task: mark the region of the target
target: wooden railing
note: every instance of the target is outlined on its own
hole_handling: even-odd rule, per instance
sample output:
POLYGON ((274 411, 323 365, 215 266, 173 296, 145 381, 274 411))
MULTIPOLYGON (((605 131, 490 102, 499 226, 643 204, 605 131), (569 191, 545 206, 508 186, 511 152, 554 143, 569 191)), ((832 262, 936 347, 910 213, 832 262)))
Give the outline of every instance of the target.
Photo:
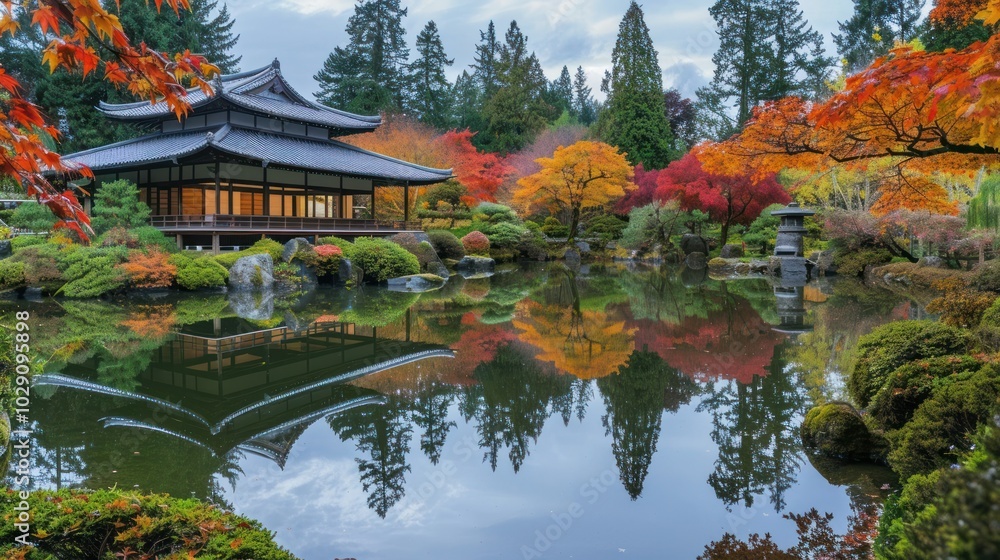
POLYGON ((154 216, 150 218, 151 225, 160 229, 175 230, 236 230, 271 231, 336 231, 351 232, 420 230, 420 222, 328 218, 230 215, 179 215, 177 216, 154 216))

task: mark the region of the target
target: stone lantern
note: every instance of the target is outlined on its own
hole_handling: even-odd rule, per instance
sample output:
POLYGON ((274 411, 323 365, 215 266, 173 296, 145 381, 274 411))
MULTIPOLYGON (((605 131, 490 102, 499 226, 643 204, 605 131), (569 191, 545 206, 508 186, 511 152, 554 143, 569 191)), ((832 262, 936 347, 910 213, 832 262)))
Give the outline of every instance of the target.
POLYGON ((772 212, 772 216, 781 217, 781 222, 779 227, 775 246, 774 255, 778 257, 804 257, 804 236, 807 231, 804 226, 804 217, 815 215, 815 211, 799 207, 797 202, 793 202, 784 209, 772 212))

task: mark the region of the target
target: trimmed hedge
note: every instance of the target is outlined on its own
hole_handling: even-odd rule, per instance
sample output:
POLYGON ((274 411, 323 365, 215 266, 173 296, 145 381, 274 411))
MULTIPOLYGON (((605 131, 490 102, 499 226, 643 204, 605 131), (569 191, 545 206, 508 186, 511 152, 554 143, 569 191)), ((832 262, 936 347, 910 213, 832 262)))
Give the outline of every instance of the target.
POLYGON ((228 270, 211 257, 203 257, 194 259, 182 254, 177 254, 170 258, 170 263, 177 267, 177 284, 184 289, 191 290, 224 287, 228 280, 228 270))
POLYGON ((365 281, 380 283, 396 277, 420 274, 420 264, 416 256, 397 244, 386 239, 363 237, 356 240, 351 248, 345 250, 345 256, 350 259, 352 263, 363 271, 365 281))
POLYGON ((0 260, 0 289, 8 289, 20 287, 25 284, 24 275, 25 266, 23 262, 19 262, 8 259, 0 260))
POLYGON ((461 242, 453 233, 444 230, 428 231, 428 236, 431 244, 440 258, 445 259, 460 260, 466 256, 465 249, 461 242))

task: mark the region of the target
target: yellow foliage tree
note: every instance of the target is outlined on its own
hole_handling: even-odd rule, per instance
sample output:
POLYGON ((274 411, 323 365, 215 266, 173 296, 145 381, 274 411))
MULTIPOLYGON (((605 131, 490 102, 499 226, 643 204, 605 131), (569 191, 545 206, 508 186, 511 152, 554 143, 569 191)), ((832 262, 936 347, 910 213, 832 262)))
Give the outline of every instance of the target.
POLYGON ((568 147, 561 147, 555 151, 552 158, 539 158, 536 162, 541 166, 541 170, 518 181, 518 188, 514 193, 514 203, 523 207, 541 205, 554 212, 567 211, 571 214, 570 241, 575 237, 582 213, 587 209, 606 206, 637 187, 632 183, 633 169, 624 156, 616 148, 600 142, 580 141, 568 147))

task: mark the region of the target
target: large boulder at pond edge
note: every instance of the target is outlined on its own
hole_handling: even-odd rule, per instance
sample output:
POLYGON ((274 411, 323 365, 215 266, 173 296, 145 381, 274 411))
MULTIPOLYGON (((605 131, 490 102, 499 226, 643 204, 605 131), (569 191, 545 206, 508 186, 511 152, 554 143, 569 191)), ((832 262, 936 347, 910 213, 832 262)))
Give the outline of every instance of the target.
POLYGON ((696 252, 706 255, 710 253, 709 244, 702 236, 692 234, 685 234, 681 239, 680 246, 685 255, 689 255, 696 252))
POLYGON ((266 321, 271 319, 274 313, 274 292, 270 290, 255 292, 243 290, 229 293, 228 299, 230 307, 237 316, 243 319, 254 321, 266 321))
POLYGON ((446 279, 436 275, 430 274, 421 274, 388 279, 388 287, 390 291, 403 292, 416 292, 421 293, 440 289, 447 283, 446 279))
POLYGON ((273 261, 270 254, 264 253, 248 256, 238 259, 229 271, 229 286, 231 290, 240 291, 263 289, 271 289, 274 283, 273 272, 273 261))
POLYGON ((695 270, 700 270, 706 268, 707 264, 707 258, 705 253, 697 252, 686 255, 685 263, 688 268, 695 270))
POLYGON ((917 268, 933 268, 944 269, 948 268, 947 262, 943 258, 935 256, 926 256, 919 259, 917 263, 917 268))
POLYGON ((311 243, 306 238, 296 238, 289 241, 284 245, 284 249, 282 255, 282 261, 288 263, 292 262, 297 257, 302 260, 302 254, 314 253, 315 251, 311 243))
POLYGON ((884 455, 884 446, 871 433, 859 412, 850 404, 842 402, 832 402, 812 408, 806 415, 800 429, 803 445, 808 448, 812 448, 829 457, 845 460, 864 461, 877 460, 884 455))
POLYGON ((587 254, 591 252, 591 247, 588 242, 583 241, 579 241, 575 244, 580 254, 587 254))
POLYGON ((494 259, 486 257, 466 256, 456 265, 456 270, 465 277, 493 273, 495 270, 496 263, 494 259))
POLYGON ((721 252, 720 257, 726 259, 735 259, 740 258, 744 256, 744 251, 741 245, 727 244, 722 248, 721 252))

